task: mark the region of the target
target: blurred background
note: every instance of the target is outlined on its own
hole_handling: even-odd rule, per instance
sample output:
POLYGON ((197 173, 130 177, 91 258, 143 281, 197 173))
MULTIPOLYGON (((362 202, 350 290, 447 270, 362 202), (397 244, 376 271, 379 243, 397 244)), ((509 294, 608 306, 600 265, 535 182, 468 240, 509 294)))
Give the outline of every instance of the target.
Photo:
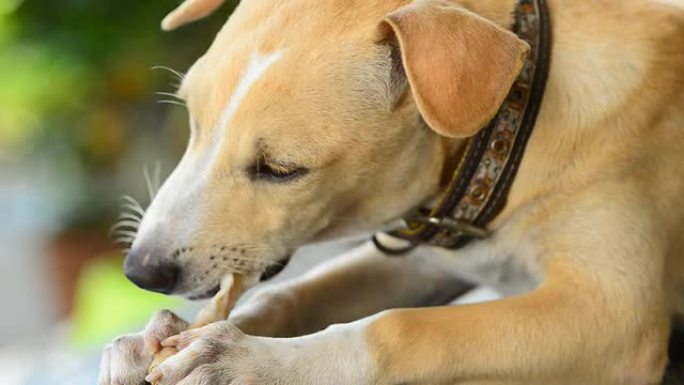
MULTIPOLYGON (((181 1, 177 0, 128 0, 106 1, 72 0, 0 0, 0 385, 92 385, 96 383, 100 351, 114 336, 141 329, 154 310, 170 307, 190 319, 201 305, 140 291, 126 280, 121 269, 123 257, 108 235, 110 226, 116 219, 121 196, 130 195, 146 206, 149 202, 143 171, 164 180, 184 151, 188 133, 186 110, 170 102, 182 75, 205 50, 238 1, 233 0, 208 19, 171 33, 160 32, 159 21, 181 1)), ((325 246, 325 250, 304 249, 278 278, 284 279, 349 246, 325 246)), ((476 299, 492 298, 490 293, 476 299)))
POLYGON ((128 0, 106 1, 70 0, 0 0, 0 385, 95 384, 98 356, 102 345, 116 335, 141 327, 152 312, 162 307, 185 308, 184 302, 139 291, 125 280, 121 270, 122 254, 108 237, 109 226, 116 220, 120 196, 129 194, 146 206, 148 201, 143 174, 145 166, 153 176, 157 169, 162 178, 170 172, 184 148, 188 131, 186 111, 181 106, 165 103, 180 81, 179 77, 206 49, 236 3, 231 2, 211 18, 171 33, 160 32, 159 21, 180 2, 176 0, 128 0))

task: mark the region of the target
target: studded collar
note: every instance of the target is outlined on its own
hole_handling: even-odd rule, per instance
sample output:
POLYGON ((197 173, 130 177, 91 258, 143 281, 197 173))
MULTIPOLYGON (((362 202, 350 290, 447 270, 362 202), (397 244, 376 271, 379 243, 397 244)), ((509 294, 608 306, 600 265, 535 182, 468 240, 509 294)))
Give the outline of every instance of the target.
POLYGON ((430 208, 421 207, 413 209, 404 216, 406 226, 388 233, 393 236, 408 241, 410 246, 400 249, 388 248, 374 236, 373 241, 382 252, 391 255, 401 255, 420 245, 426 245, 458 250, 475 239, 486 238, 489 234, 487 226, 504 208, 507 196, 519 167, 528 141, 534 128, 544 93, 549 70, 551 49, 551 32, 548 8, 545 0, 519 0, 516 8, 513 32, 530 45, 531 50, 518 77, 494 119, 474 137, 468 139, 464 153, 447 187, 435 206, 430 208))

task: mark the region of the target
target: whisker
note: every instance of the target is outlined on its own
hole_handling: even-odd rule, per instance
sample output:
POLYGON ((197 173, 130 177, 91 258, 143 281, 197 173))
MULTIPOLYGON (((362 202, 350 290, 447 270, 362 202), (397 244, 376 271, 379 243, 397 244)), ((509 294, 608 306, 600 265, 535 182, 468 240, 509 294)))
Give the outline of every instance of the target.
POLYGON ((143 210, 144 211, 142 207, 138 202, 137 200, 132 197, 128 195, 124 195, 119 199, 123 202, 128 202, 134 205, 141 210, 143 210))
POLYGON ((167 66, 162 65, 159 65, 152 67, 152 70, 163 70, 168 72, 175 76, 178 80, 182 81, 185 77, 185 76, 186 75, 181 72, 167 66))
POLYGON ((128 247, 128 248, 132 247, 134 241, 135 240, 123 237, 122 237, 118 238, 114 238, 114 243, 118 246, 122 248, 128 247))
POLYGON ((135 221, 139 224, 141 222, 141 218, 137 215, 133 213, 129 212, 123 212, 118 216, 116 221, 129 220, 135 221))
POLYGON ((181 79, 177 82, 173 83, 169 83, 168 86, 173 90, 176 92, 178 92, 180 89, 182 85, 182 79, 181 79))
POLYGON ((161 162, 157 160, 155 167, 153 178, 153 184, 155 192, 155 197, 161 187, 161 162))
POLYGON ((148 191, 150 203, 154 199, 155 193, 152 181, 152 179, 150 175, 149 170, 147 165, 146 164, 143 168, 143 174, 146 186, 148 191))
POLYGON ((167 92, 155 92, 156 95, 170 97, 179 101, 183 103, 185 103, 185 100, 181 97, 175 93, 167 92))
POLYGON ((137 232, 133 231, 122 230, 119 230, 116 232, 118 236, 125 237, 129 237, 132 239, 136 238, 137 232))
POLYGON ((122 231, 131 230, 132 230, 137 234, 138 230, 138 226, 137 224, 123 223, 115 223, 114 225, 110 227, 108 234, 110 238, 117 236, 117 237, 122 235, 122 231))
POLYGON ((160 104, 169 104, 179 106, 185 108, 187 108, 187 105, 184 103, 178 101, 170 100, 160 100, 156 102, 160 104))
POLYGON ((133 205, 129 203, 124 203, 120 205, 120 209, 123 211, 124 210, 129 210, 128 213, 132 215, 135 215, 141 221, 144 215, 144 212, 140 211, 140 209, 133 205))
POLYGON ((138 230, 140 223, 139 221, 125 220, 120 220, 122 221, 118 221, 110 228, 114 231, 116 231, 119 229, 126 228, 138 230))
POLYGON ((121 212, 111 228, 110 227, 109 237, 116 237, 112 240, 121 247, 124 254, 128 253, 137 235, 138 230, 145 213, 145 211, 138 201, 129 195, 123 195, 120 199, 120 203, 121 212))
POLYGON ((120 204, 122 208, 130 208, 132 209, 142 217, 144 216, 145 212, 145 210, 139 202, 135 199, 130 196, 122 196, 121 200, 121 204, 120 204))
POLYGON ((133 242, 135 240, 128 237, 118 237, 114 239, 114 242, 120 245, 123 245, 130 246, 133 242))
POLYGON ((139 215, 140 218, 144 217, 145 212, 144 211, 144 210, 135 205, 131 203, 122 203, 121 206, 122 209, 128 209, 132 211, 132 213, 139 215))

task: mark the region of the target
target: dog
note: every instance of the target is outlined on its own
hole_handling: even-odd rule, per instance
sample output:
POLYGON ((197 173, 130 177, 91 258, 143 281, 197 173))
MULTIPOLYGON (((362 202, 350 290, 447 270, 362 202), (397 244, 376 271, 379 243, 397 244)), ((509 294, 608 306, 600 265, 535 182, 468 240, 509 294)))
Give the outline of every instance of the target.
MULTIPOLYGON (((549 1, 553 41, 548 80, 539 114, 504 208, 487 227, 490 234, 456 251, 422 246, 402 257, 390 259, 369 242, 294 280, 263 290, 225 321, 187 332, 187 323, 166 310, 155 315, 144 332, 118 338, 104 350, 100 385, 138 385, 146 379, 162 385, 229 384, 293 385, 298 384, 550 384, 641 385, 661 383, 668 360, 668 339, 673 323, 684 315, 684 177, 684 2, 676 0, 604 0, 588 2, 549 1), (494 286, 504 298, 479 304, 443 306, 475 284, 494 286), (178 347, 181 351, 148 376, 147 366, 161 345, 178 347)), ((531 48, 511 31, 516 0, 245 0, 239 5, 206 54, 190 68, 178 93, 188 104, 192 132, 187 151, 144 215, 125 265, 128 278, 145 289, 192 298, 212 296, 221 277, 234 271, 257 277, 306 243, 390 229, 412 207, 432 203, 444 189, 444 177, 465 144, 493 116, 517 75, 531 48)), ((221 5, 221 0, 188 0, 162 22, 166 30, 208 15, 221 5)), ((383 243, 401 247, 405 240, 381 235, 383 243)))

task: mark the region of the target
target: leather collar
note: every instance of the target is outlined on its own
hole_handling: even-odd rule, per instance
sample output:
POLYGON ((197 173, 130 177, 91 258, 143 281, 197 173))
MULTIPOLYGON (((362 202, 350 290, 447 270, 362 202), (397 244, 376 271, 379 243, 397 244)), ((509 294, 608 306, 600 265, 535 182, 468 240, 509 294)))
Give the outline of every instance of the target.
POLYGON ((487 226, 504 208, 510 189, 537 119, 549 72, 551 48, 551 31, 549 13, 545 0, 519 0, 516 9, 513 31, 530 45, 531 51, 508 95, 494 119, 476 135, 467 141, 465 151, 444 193, 433 208, 415 208, 404 216, 406 227, 390 232, 392 236, 409 241, 409 246, 402 249, 389 248, 373 236, 373 241, 382 252, 391 255, 403 254, 420 245, 426 245, 459 250, 474 239, 486 238, 489 234, 487 226))

